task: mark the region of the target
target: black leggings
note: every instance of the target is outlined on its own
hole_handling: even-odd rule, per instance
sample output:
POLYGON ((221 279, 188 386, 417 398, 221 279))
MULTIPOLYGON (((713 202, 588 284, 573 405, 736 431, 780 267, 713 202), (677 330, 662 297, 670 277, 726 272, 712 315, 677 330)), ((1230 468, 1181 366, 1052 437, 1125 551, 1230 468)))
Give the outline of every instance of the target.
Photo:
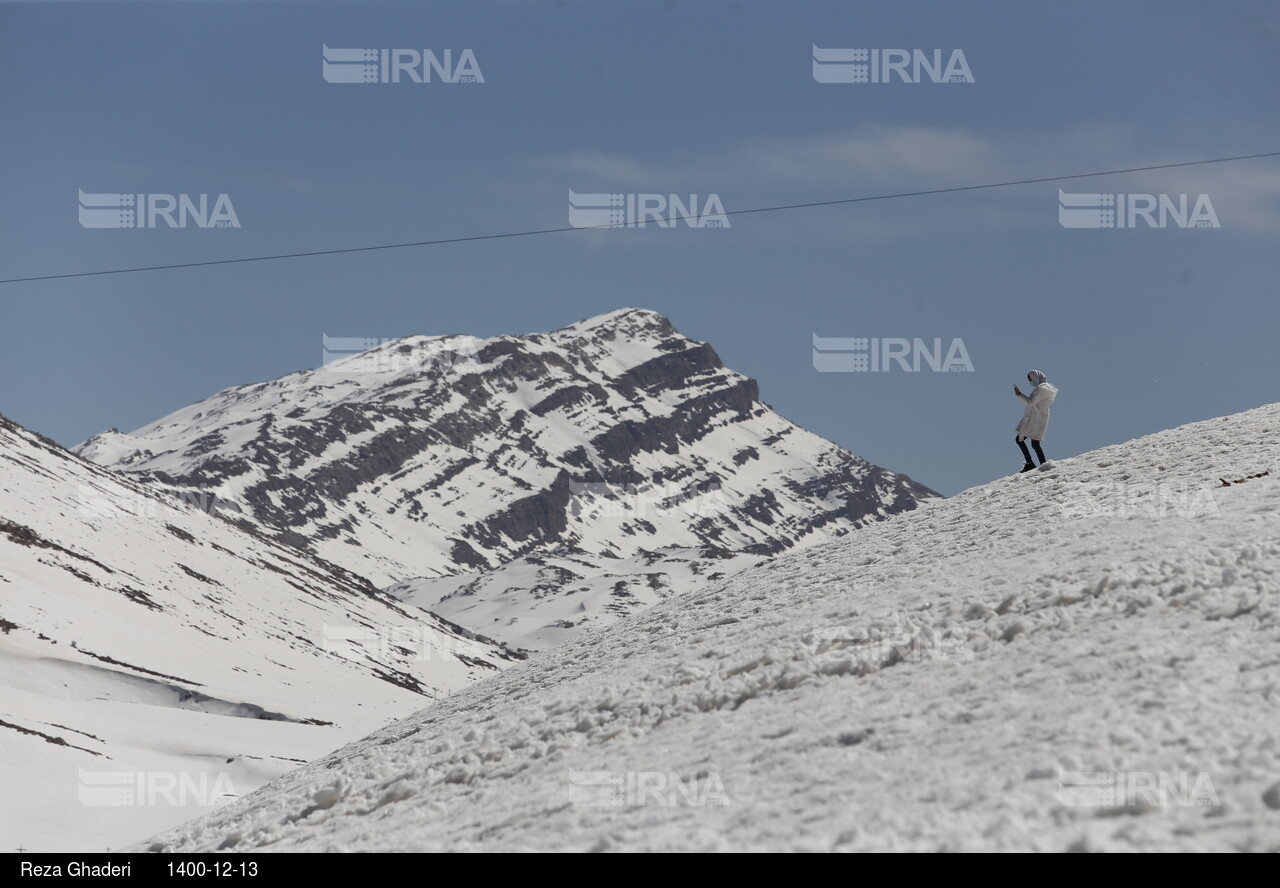
MULTIPOLYGON (((1025 438, 1021 436, 1016 436, 1016 441, 1022 452, 1027 464, 1032 464, 1032 457, 1025 443, 1025 438)), ((1045 463, 1046 459, 1041 447, 1040 441, 1033 439, 1031 443, 1038 458, 1041 465, 1045 463)))

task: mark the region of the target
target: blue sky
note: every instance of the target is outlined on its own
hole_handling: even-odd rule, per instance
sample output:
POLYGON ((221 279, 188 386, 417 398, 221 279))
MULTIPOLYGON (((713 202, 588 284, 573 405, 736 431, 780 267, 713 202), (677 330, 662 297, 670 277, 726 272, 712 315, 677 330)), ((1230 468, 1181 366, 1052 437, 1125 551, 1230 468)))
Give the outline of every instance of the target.
MULTIPOLYGON (((0 3, 0 118, 4 125, 0 279, 342 248, 568 226, 568 192, 718 195, 726 211, 1280 151, 1280 7, 1264 2, 898 3, 720 0, 466 2, 461 3, 0 3), (322 78, 321 47, 472 49, 484 83, 333 84, 322 78), (87 229, 78 224, 76 193, 228 194, 241 228, 87 229), (973 83, 817 83, 811 68, 813 47, 962 50, 973 83)), ((418 333, 536 333, 626 305, 655 309, 760 383, 763 400, 795 422, 948 495, 1018 469, 1013 434, 1021 409, 1011 390, 1034 366, 1061 388, 1044 448, 1059 458, 1168 427, 1277 401, 1280 157, 1077 180, 730 217, 731 227, 585 231, 331 256, 0 285, 0 412, 69 446, 111 425, 128 431, 230 385, 263 380, 321 363, 321 335, 386 338, 418 333), (1058 221, 1058 186, 1067 191, 1208 195, 1221 228, 1065 229, 1058 221), (812 336, 963 340, 975 372, 819 373, 813 368, 812 336)))

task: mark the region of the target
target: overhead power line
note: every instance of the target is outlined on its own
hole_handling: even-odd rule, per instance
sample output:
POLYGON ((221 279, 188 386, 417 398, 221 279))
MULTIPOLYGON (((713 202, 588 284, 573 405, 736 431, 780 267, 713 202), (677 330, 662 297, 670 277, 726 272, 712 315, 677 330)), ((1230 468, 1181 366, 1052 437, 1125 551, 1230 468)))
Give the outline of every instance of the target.
MULTIPOLYGON (((635 226, 638 222, 628 222, 621 225, 607 224, 579 227, 574 226, 454 237, 419 241, 193 262, 1 279, 0 284, 5 284, 109 275, 268 261, 430 246, 635 226)), ((1099 171, 959 186, 733 210, 716 215, 732 216, 802 209, 980 190, 1201 165, 1226 163, 1280 156, 1279 152, 1274 152, 1099 171)), ((677 218, 665 218, 666 222, 676 222, 677 218)))

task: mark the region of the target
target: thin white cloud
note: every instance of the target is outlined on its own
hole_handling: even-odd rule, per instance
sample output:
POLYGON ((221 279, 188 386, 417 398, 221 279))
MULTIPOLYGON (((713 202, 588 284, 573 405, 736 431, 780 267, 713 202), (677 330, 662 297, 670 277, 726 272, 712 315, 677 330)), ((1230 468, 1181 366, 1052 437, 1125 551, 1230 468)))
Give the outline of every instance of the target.
MULTIPOLYGON (((1166 151, 1154 154, 1140 148, 1136 134, 1124 127, 1078 127, 1059 133, 1036 132, 1013 140, 988 138, 962 129, 866 125, 850 133, 803 139, 773 140, 740 146, 713 159, 687 158, 661 163, 602 153, 576 153, 549 160, 543 166, 566 175, 566 187, 589 190, 720 193, 728 210, 775 204, 814 201, 990 183, 1195 160, 1194 153, 1166 151)), ((1260 160, 1063 181, 1063 191, 1209 194, 1226 228, 1254 233, 1280 232, 1280 159, 1260 160)), ((1047 184, 970 192, 968 202, 955 213, 897 214, 891 226, 886 212, 865 228, 883 238, 912 236, 956 223, 957 218, 975 218, 974 195, 982 194, 980 218, 993 227, 1022 227, 1042 209, 1046 219, 1056 219, 1056 186, 1047 184)), ((826 225, 834 234, 837 227, 847 237, 847 227, 826 225)))

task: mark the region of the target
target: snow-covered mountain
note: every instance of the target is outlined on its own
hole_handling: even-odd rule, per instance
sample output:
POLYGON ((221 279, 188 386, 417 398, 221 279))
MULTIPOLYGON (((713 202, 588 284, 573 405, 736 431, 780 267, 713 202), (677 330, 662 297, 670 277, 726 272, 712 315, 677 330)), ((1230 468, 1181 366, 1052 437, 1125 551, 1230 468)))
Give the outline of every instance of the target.
POLYGON ((418 608, 406 607, 341 567, 242 529, 204 510, 107 471, 0 417, 0 776, 8 801, 0 814, 0 850, 99 850, 187 819, 205 806, 225 802, 308 760, 510 664, 517 656, 418 608))
POLYGON ((475 685, 141 847, 186 852, 220 849, 289 851, 798 849, 803 850, 1280 850, 1280 449, 1278 404, 1113 446, 938 500, 825 545, 790 553, 695 593, 675 596, 475 685))
MULTIPOLYGON (((540 646, 565 637, 565 622, 578 629, 636 608, 643 600, 612 591, 635 574, 626 561, 666 552, 672 565, 655 591, 665 592, 699 576, 681 566, 708 550, 735 556, 740 567, 798 546, 816 544, 913 507, 935 494, 904 476, 884 470, 793 424, 761 403, 755 381, 726 368, 710 345, 682 337, 667 319, 650 311, 624 308, 547 334, 479 339, 465 335, 401 338, 271 382, 231 388, 126 435, 111 429, 76 449, 90 460, 195 498, 217 497, 230 515, 267 534, 339 564, 383 586, 408 580, 482 574, 528 558, 572 557, 572 573, 606 595, 582 594, 568 604, 576 619, 531 599, 498 607, 488 593, 505 589, 495 578, 469 587, 467 607, 441 606, 458 616, 485 614, 487 622, 470 627, 501 640, 540 646), (548 619, 530 626, 532 610, 548 619)), ((431 606, 457 588, 455 583, 415 585, 414 600, 431 606)))

